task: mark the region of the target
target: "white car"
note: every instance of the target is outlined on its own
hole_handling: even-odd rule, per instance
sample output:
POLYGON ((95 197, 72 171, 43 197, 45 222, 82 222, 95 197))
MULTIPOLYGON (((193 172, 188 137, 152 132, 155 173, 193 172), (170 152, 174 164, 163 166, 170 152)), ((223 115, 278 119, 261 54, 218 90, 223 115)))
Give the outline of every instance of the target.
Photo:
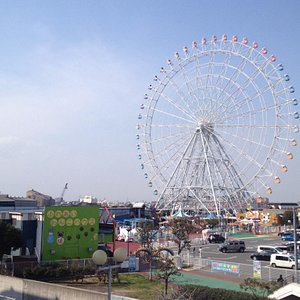
POLYGON ((283 251, 287 252, 287 247, 285 246, 274 246, 262 245, 257 247, 257 252, 263 252, 268 251, 274 253, 278 253, 280 254, 285 252, 283 251))
MULTIPOLYGON (((271 255, 270 262, 270 266, 273 267, 279 267, 295 269, 295 259, 294 255, 293 255, 285 253, 278 254, 280 253, 275 253, 271 255)), ((298 259, 298 270, 300 266, 300 259, 298 259)))

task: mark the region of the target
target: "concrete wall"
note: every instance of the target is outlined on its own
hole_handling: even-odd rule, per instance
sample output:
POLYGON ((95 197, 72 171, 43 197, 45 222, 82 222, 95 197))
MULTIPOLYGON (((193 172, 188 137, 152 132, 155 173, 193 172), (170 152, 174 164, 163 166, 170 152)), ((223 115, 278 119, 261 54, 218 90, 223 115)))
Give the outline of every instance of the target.
POLYGON ((0 275, 0 295, 6 296, 17 299, 24 299, 22 298, 23 290, 23 279, 12 277, 11 277, 0 275))
MULTIPOLYGON (((7 296, 19 300, 82 300, 86 299, 91 300, 107 300, 107 294, 81 289, 63 286, 61 285, 42 282, 0 275, 0 295, 7 296)), ((126 297, 112 295, 112 299, 119 300, 125 300, 134 299, 126 297)))

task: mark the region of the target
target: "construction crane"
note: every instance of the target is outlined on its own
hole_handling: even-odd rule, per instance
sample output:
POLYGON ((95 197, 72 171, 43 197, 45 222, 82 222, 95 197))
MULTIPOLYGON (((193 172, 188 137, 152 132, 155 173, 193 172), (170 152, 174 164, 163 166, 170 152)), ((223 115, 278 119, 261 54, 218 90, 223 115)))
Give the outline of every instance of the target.
POLYGON ((66 183, 62 191, 60 199, 62 203, 63 201, 63 199, 65 192, 68 188, 68 183, 66 183))

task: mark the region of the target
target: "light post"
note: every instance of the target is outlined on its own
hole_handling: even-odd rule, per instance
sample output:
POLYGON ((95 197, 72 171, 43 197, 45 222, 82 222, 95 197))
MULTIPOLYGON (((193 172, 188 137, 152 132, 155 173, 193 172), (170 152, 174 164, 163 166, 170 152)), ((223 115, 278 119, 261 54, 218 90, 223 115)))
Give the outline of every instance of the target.
POLYGON ((121 262, 122 263, 127 257, 126 252, 123 248, 119 248, 114 251, 113 257, 113 261, 108 261, 107 258, 107 254, 105 251, 101 250, 96 250, 93 254, 92 259, 94 263, 98 266, 100 266, 100 270, 108 270, 108 300, 111 300, 111 293, 112 273, 112 269, 115 268, 119 268, 121 262), (107 263, 108 262, 108 266, 105 266, 107 263))
POLYGON ((126 229, 128 233, 127 236, 127 255, 128 257, 130 253, 129 252, 129 240, 130 236, 131 226, 128 226, 126 229))
POLYGON ((298 282, 298 257, 297 240, 297 223, 298 223, 296 219, 297 217, 296 212, 294 206, 293 208, 293 217, 294 235, 294 248, 295 266, 295 279, 297 284, 298 282))

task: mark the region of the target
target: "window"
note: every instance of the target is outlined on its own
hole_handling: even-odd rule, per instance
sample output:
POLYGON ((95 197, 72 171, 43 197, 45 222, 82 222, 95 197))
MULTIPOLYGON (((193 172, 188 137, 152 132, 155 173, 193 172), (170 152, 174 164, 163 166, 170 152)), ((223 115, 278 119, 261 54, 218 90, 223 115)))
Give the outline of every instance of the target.
POLYGON ((288 257, 286 256, 276 256, 276 260, 287 261, 288 261, 288 257))

